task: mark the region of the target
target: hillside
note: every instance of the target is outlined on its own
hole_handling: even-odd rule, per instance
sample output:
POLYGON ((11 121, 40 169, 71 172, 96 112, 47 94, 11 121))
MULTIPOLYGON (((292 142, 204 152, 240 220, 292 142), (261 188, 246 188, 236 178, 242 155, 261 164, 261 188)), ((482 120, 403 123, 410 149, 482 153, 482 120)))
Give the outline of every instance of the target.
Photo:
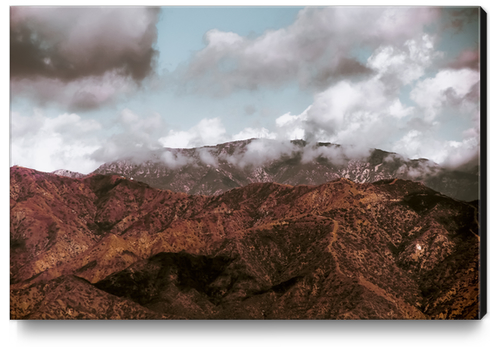
POLYGON ((319 185, 289 185, 273 183, 254 183, 213 196, 190 195, 152 188, 147 184, 115 175, 90 175, 79 178, 66 177, 14 166, 10 170, 10 245, 11 319, 475 319, 479 317, 479 229, 477 204, 454 200, 419 183, 400 179, 381 180, 374 183, 356 183, 343 178, 319 185))

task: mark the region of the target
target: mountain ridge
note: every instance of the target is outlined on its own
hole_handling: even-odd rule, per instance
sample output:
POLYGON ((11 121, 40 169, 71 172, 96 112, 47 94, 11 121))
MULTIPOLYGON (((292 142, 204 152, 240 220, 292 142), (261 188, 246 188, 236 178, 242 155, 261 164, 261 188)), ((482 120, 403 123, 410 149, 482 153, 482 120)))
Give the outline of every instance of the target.
POLYGON ((92 173, 116 174, 141 181, 160 189, 168 189, 189 194, 218 195, 230 189, 256 182, 274 182, 295 185, 304 184, 317 185, 343 177, 361 183, 397 178, 420 181, 434 189, 459 200, 469 201, 479 199, 479 175, 445 169, 427 159, 406 159, 396 153, 373 149, 363 154, 349 153, 350 148, 334 144, 320 142, 313 145, 301 140, 282 142, 272 140, 248 139, 250 140, 230 142, 213 146, 183 149, 167 149, 160 153, 152 153, 153 159, 144 161, 144 158, 122 160, 103 164, 92 173))

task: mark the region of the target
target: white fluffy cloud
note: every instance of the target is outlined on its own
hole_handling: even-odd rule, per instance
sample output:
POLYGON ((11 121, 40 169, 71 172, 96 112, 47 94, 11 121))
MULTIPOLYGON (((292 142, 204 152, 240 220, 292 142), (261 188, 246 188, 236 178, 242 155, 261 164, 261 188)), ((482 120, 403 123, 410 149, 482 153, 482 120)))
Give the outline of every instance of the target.
POLYGON ((433 120, 440 114, 444 107, 460 108, 463 111, 469 112, 478 104, 479 94, 479 86, 480 76, 479 72, 466 68, 459 70, 442 70, 433 78, 428 78, 418 82, 410 94, 411 99, 415 101, 424 111, 429 120, 433 120))
MULTIPOLYGON (((10 165, 20 165, 38 169, 42 171, 53 171, 59 169, 66 169, 83 173, 91 172, 103 163, 121 159, 131 158, 142 161, 152 158, 153 154, 163 149, 157 138, 164 132, 165 124, 158 113, 143 117, 128 109, 124 109, 120 114, 103 125, 94 119, 84 119, 77 114, 62 114, 55 117, 48 117, 38 110, 34 110, 32 115, 24 116, 14 111, 11 116, 12 131, 11 144, 12 155, 10 165), (110 134, 106 131, 110 129, 110 134)), ((180 163, 180 158, 172 158, 168 154, 165 158, 172 166, 180 163)))
POLYGON ((188 130, 177 131, 175 130, 170 130, 168 134, 158 140, 163 147, 174 148, 186 148, 199 147, 209 145, 214 145, 225 142, 230 141, 244 140, 252 138, 256 138, 275 139, 277 135, 265 128, 246 128, 236 134, 232 135, 228 134, 224 126, 219 118, 215 118, 209 119, 205 118, 196 125, 188 130))
POLYGON ((218 167, 218 161, 215 155, 209 149, 205 148, 201 148, 199 149, 198 150, 198 154, 201 161, 206 164, 214 167, 218 167))
POLYGON ((479 150, 479 133, 477 137, 473 129, 467 130, 467 135, 462 141, 438 140, 422 132, 414 130, 410 131, 394 145, 394 150, 405 154, 411 158, 429 158, 443 166, 452 168, 456 168, 470 164, 474 165, 478 164, 479 150))
MULTIPOLYGON (((431 8, 373 8, 363 7, 341 8, 330 7, 326 8, 307 8, 299 12, 296 20, 291 26, 277 30, 268 31, 261 36, 253 39, 242 37, 234 33, 211 30, 205 36, 207 44, 205 48, 197 53, 189 65, 181 72, 184 79, 193 89, 207 93, 225 94, 237 89, 256 89, 260 87, 277 87, 294 80, 304 86, 322 88, 344 78, 369 75, 371 71, 370 66, 366 66, 355 57, 351 47, 363 47, 369 49, 384 47, 385 55, 393 55, 390 60, 391 65, 402 64, 405 53, 412 61, 417 60, 419 64, 425 64, 425 50, 432 50, 430 38, 423 36, 423 27, 438 18, 440 10, 431 8), (411 38, 419 38, 419 42, 411 38)), ((419 73, 415 66, 410 68, 404 80, 414 79, 419 73)), ((377 61, 371 62, 375 66, 383 63, 381 54, 377 61)))
POLYGON ((369 58, 366 65, 377 72, 377 73, 396 80, 404 86, 416 80, 424 75, 426 68, 433 64, 435 60, 439 59, 443 56, 442 53, 434 50, 434 37, 425 34, 415 39, 407 40, 403 45, 399 46, 388 45, 380 46, 369 58))
POLYGON ((412 113, 414 108, 405 106, 401 103, 397 96, 387 91, 387 87, 377 75, 370 79, 358 82, 341 81, 315 96, 314 103, 302 113, 296 116, 289 114, 284 115, 276 119, 277 132, 287 138, 293 139, 299 136, 310 141, 324 141, 356 146, 360 148, 376 147, 389 140, 393 133, 389 130, 398 120, 412 113))
POLYGON ((263 139, 256 139, 252 141, 241 151, 230 156, 226 155, 221 156, 221 159, 229 162, 229 163, 243 168, 247 166, 255 166, 253 167, 261 166, 271 161, 279 159, 282 156, 290 156, 297 148, 289 141, 279 141, 262 138, 263 139))
POLYGON ((241 140, 245 140, 253 138, 275 139, 278 135, 274 133, 263 127, 261 128, 246 128, 238 133, 232 136, 232 140, 235 141, 241 140))
POLYGON ((48 172, 63 168, 87 173, 95 169, 100 163, 90 158, 90 154, 97 149, 99 144, 94 134, 102 126, 94 120, 84 120, 75 114, 63 114, 53 118, 47 117, 35 110, 35 115, 31 117, 26 117, 16 113, 11 114, 12 129, 11 152, 11 165, 34 167, 39 170, 48 172), (85 141, 90 137, 94 142, 85 141))
POLYGON ((166 150, 160 155, 159 159, 168 167, 172 169, 176 169, 185 165, 189 164, 191 161, 191 159, 179 153, 174 153, 170 150, 166 150))
POLYGON ((198 123, 198 124, 187 131, 179 131, 171 130, 167 136, 162 137, 158 140, 164 147, 177 148, 185 148, 198 147, 206 145, 211 145, 223 142, 227 139, 226 135, 226 131, 219 118, 209 119, 205 118, 198 123))
POLYGON ((423 78, 428 67, 442 55, 434 49, 433 39, 424 34, 419 40, 407 40, 402 46, 384 46, 374 51, 368 59, 368 66, 374 71, 370 77, 357 81, 343 80, 330 86, 322 92, 316 94, 313 104, 299 115, 284 114, 276 119, 276 130, 280 136, 293 139, 301 135, 306 139, 312 141, 325 141, 347 145, 354 154, 367 155, 369 148, 378 148, 397 151, 412 158, 425 157, 447 166, 455 167, 474 160, 478 156, 479 140, 479 72, 468 68, 457 70, 441 70, 432 78, 423 78), (434 138, 442 121, 451 121, 455 116, 475 124, 471 129, 461 130, 464 140, 442 140, 434 138), (399 98, 402 86, 415 83, 410 96, 416 106, 405 105, 399 98), (407 126, 411 120, 413 124, 423 122, 425 126, 415 129, 407 126))
POLYGON ((275 127, 279 129, 281 138, 292 139, 290 140, 299 139, 305 139, 305 132, 304 123, 307 119, 307 114, 311 106, 299 115, 293 115, 289 112, 275 119, 275 127))

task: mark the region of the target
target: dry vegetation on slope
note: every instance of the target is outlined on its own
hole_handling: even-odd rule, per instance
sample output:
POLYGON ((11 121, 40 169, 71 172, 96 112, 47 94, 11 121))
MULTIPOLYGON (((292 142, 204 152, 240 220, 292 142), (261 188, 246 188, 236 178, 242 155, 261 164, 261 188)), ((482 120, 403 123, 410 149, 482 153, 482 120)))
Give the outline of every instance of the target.
POLYGON ((344 178, 317 186, 291 186, 272 183, 256 183, 215 196, 194 196, 155 189, 145 184, 116 176, 92 175, 81 178, 62 177, 14 166, 11 170, 11 228, 10 232, 11 276, 11 319, 163 319, 167 318, 218 319, 473 319, 478 317, 479 271, 479 231, 477 209, 473 204, 453 200, 417 183, 395 179, 360 185, 344 178))

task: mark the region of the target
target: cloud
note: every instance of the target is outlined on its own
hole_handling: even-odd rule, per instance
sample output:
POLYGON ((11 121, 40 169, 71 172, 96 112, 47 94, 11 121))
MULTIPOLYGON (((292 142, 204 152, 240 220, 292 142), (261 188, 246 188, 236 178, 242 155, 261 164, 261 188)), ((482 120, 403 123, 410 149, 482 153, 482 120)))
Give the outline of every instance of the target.
POLYGON ((391 46, 401 49, 412 37, 422 37, 424 26, 431 23, 440 16, 440 10, 431 8, 371 8, 365 7, 341 8, 329 7, 327 8, 307 8, 299 12, 295 21, 291 26, 277 30, 271 30, 256 38, 242 37, 234 33, 211 30, 205 35, 206 47, 195 54, 189 65, 180 67, 180 76, 190 90, 219 95, 224 95, 238 89, 254 90, 260 87, 280 87, 291 81, 298 81, 304 87, 319 89, 334 84, 343 78, 367 77, 372 73, 372 69, 356 57, 354 48, 376 49, 381 46, 391 46))
MULTIPOLYGON (((476 160, 479 143, 479 72, 469 68, 440 70, 434 77, 424 78, 428 69, 433 68, 442 62, 442 53, 436 50, 434 45, 435 37, 422 33, 417 37, 411 38, 402 43, 381 45, 368 57, 366 65, 371 69, 372 73, 363 79, 351 80, 346 79, 332 84, 322 91, 315 94, 314 102, 299 115, 285 114, 276 119, 276 131, 279 138, 293 139, 302 138, 313 144, 318 141, 342 144, 343 155, 330 154, 342 161, 343 156, 350 158, 368 156, 370 147, 397 151, 412 158, 425 156, 443 165, 453 168, 476 160), (464 122, 470 120, 475 125, 466 131, 463 140, 452 141, 436 140, 442 122, 464 122), (410 98, 414 101, 414 105, 408 105, 399 98, 405 85, 411 88, 410 98)), ((319 150, 312 146, 303 156, 303 160, 309 160, 319 155, 319 150)))
POLYGON ((309 106, 306 110, 299 115, 293 115, 289 112, 275 119, 275 124, 277 129, 278 128, 282 138, 291 139, 291 140, 298 139, 305 139, 305 125, 304 123, 307 119, 307 115, 312 106, 309 106))
POLYGON ((465 137, 462 141, 439 140, 420 131, 414 130, 410 131, 394 145, 394 150, 404 154, 413 159, 418 158, 429 158, 442 166, 450 168, 463 170, 472 169, 479 164, 479 159, 480 135, 477 129, 471 128, 465 131, 465 137))
POLYGON ((171 169, 176 169, 186 165, 193 162, 192 159, 180 153, 175 153, 169 150, 164 150, 162 154, 160 155, 160 159, 165 165, 171 169))
POLYGON ((207 148, 198 148, 197 151, 199 158, 204 164, 212 166, 216 168, 218 167, 218 161, 215 153, 209 149, 207 148))
POLYGON ((120 74, 129 76, 133 79, 139 81, 146 77, 152 69, 152 62, 157 53, 152 46, 157 36, 155 25, 158 18, 159 10, 155 8, 133 7, 135 8, 113 7, 85 8, 81 7, 12 7, 10 32, 11 76, 15 78, 27 78, 44 77, 69 81, 89 76, 100 76, 109 71, 117 70, 120 74))
POLYGON ((87 173, 95 169, 101 163, 89 157, 91 153, 97 149, 99 145, 96 134, 101 128, 101 124, 94 120, 82 118, 76 114, 62 114, 53 118, 46 117, 39 110, 35 110, 33 116, 23 116, 17 113, 12 113, 11 118, 12 128, 11 149, 11 165, 18 165, 35 168, 39 170, 50 172, 60 168, 87 173))
POLYGON ((75 109, 93 108, 107 102, 117 94, 137 85, 153 72, 153 66, 158 53, 152 46, 157 36, 156 25, 159 15, 159 9, 139 7, 100 7, 96 8, 70 7, 11 7, 10 38, 10 71, 13 94, 25 92, 37 98, 39 102, 60 102, 75 109))
POLYGON ((182 131, 170 130, 167 136, 162 137, 158 140, 164 147, 177 148, 186 148, 197 147, 207 145, 213 145, 221 142, 225 142, 227 138, 226 131, 219 118, 208 119, 204 117, 198 124, 187 131, 182 131))
MULTIPOLYGON (((289 139, 304 139, 309 142, 301 151, 303 163, 321 156, 331 157, 337 163, 369 154, 369 148, 396 150, 413 158, 422 155, 450 167, 469 165, 479 159, 480 115, 479 53, 477 49, 468 49, 448 58, 437 50, 442 26, 453 32, 476 18, 477 12, 408 7, 382 8, 307 8, 301 11, 292 25, 254 37, 213 29, 205 34, 205 48, 195 53, 187 65, 181 65, 172 77, 187 90, 222 96, 240 89, 278 88, 289 87, 295 83, 314 92, 313 103, 302 112, 277 114, 274 127, 247 127, 236 133, 228 133, 219 118, 206 118, 188 129, 168 129, 159 114, 140 115, 129 109, 122 110, 112 122, 101 124, 89 119, 81 119, 74 110, 88 110, 108 104, 153 82, 153 64, 158 53, 154 48, 158 10, 147 8, 54 8, 11 7, 11 90, 13 97, 21 95, 34 99, 41 105, 56 103, 71 111, 51 119, 36 111, 29 118, 12 111, 13 157, 26 163, 28 159, 53 167, 64 163, 74 170, 84 161, 88 166, 131 156, 139 161, 156 158, 175 168, 188 164, 190 159, 164 147, 188 148, 259 137, 234 157, 222 158, 239 165, 256 165, 297 153, 298 148, 289 146, 289 139), (465 124, 455 140, 447 140, 440 134, 441 124, 465 124), (317 141, 343 144, 342 148, 314 146, 317 141), (36 156, 29 153, 29 147, 38 147, 47 151, 36 156), (102 136, 102 126, 110 130, 102 136), (74 153, 74 161, 67 153, 74 153)), ((211 166, 218 165, 207 148, 197 151, 200 160, 211 166)), ((242 112, 249 115, 258 114, 254 104, 244 104, 242 112)))
POLYGON ((135 91, 136 87, 134 83, 126 77, 118 75, 116 72, 112 71, 97 77, 88 77, 82 78, 69 82, 65 82, 56 79, 42 78, 37 78, 33 80, 23 79, 11 79, 10 83, 10 87, 11 92, 14 97, 21 95, 26 96, 41 106, 45 106, 51 103, 55 103, 73 111, 80 111, 94 109, 113 102, 118 98, 120 94, 127 94, 135 91))
POLYGON ((443 9, 444 14, 448 17, 445 22, 445 28, 451 28, 458 32, 462 30, 465 24, 478 21, 479 17, 479 7, 469 7, 465 8, 457 7, 448 7, 443 9))
MULTIPOLYGON (((279 87, 294 79, 304 86, 324 89, 315 93, 314 102, 299 115, 286 113, 276 119, 274 130, 248 128, 232 137, 237 140, 253 137, 277 138, 281 140, 304 139, 311 144, 319 141, 343 144, 343 154, 332 153, 339 162, 346 158, 358 158, 369 155, 370 148, 392 148, 394 143, 405 135, 406 125, 415 122, 416 114, 422 123, 433 127, 435 118, 415 93, 412 98, 417 105, 408 105, 399 98, 403 87, 416 85, 423 92, 425 80, 421 80, 428 70, 443 62, 443 54, 434 47, 438 37, 424 33, 424 26, 439 18, 441 12, 437 9, 423 8, 387 8, 383 9, 353 8, 339 10, 335 8, 307 9, 300 12, 295 22, 290 27, 268 32, 261 36, 253 39, 214 30, 207 33, 207 46, 196 54, 183 75, 198 87, 201 82, 208 92, 222 95, 237 89, 256 89, 260 86, 279 87), (365 48, 372 53, 364 63, 356 60, 353 48, 365 48)), ((318 151, 336 151, 332 149, 316 149, 312 147, 303 154, 304 161, 322 154, 318 151)), ((446 99, 456 103, 461 99, 460 93, 449 90, 444 94, 446 99)), ((439 85, 431 91, 432 95, 442 92, 439 85)))
POLYGON ((448 68, 454 69, 458 70, 467 68, 472 69, 476 71, 480 71, 480 60, 478 48, 473 50, 464 50, 460 52, 456 58, 452 61, 448 63, 448 68))
POLYGON ((120 125, 125 129, 126 133, 130 132, 132 135, 140 137, 142 139, 139 141, 148 142, 150 139, 151 135, 159 135, 162 131, 165 126, 161 116, 156 112, 151 115, 146 117, 142 117, 127 108, 122 110, 119 116, 116 121, 118 125, 120 125))
POLYGON ((144 161, 157 158, 160 154, 162 147, 158 140, 159 136, 164 132, 166 126, 161 117, 158 113, 154 113, 148 116, 143 117, 126 108, 121 111, 120 114, 115 117, 110 124, 113 134, 102 139, 99 139, 99 148, 92 153, 90 157, 99 162, 110 162, 115 160, 132 158, 139 163, 144 161))
POLYGON ((263 128, 246 128, 238 133, 232 136, 232 140, 235 141, 241 140, 245 140, 253 138, 275 139, 278 135, 272 132, 271 133, 268 129, 261 127, 263 128))
MULTIPOLYGON (((85 119, 74 113, 66 113, 53 117, 47 117, 41 111, 36 109, 32 115, 25 116, 13 111, 11 118, 12 130, 11 135, 12 165, 20 165, 34 168, 45 171, 53 171, 57 169, 67 169, 84 173, 89 173, 102 163, 123 159, 132 159, 139 162, 157 158, 162 152, 162 145, 157 141, 165 129, 165 125, 160 115, 156 113, 143 117, 128 109, 124 109, 118 115, 102 124, 94 119, 85 119)), ((170 157, 164 157, 170 162, 179 162, 178 158, 172 161, 170 157)))
POLYGON ((432 162, 427 160, 428 161, 418 161, 415 163, 404 164, 399 167, 396 172, 396 176, 405 176, 409 179, 415 179, 420 180, 421 178, 433 176, 441 171, 441 167, 436 164, 432 162))
POLYGON ((367 66, 383 76, 386 81, 391 80, 389 83, 396 88, 402 85, 406 85, 416 80, 424 75, 426 68, 435 63, 435 61, 442 58, 442 53, 434 50, 434 44, 435 38, 426 34, 419 37, 405 41, 401 46, 386 45, 378 47, 368 59, 367 66))
MULTIPOLYGON (((387 70, 383 68, 377 74, 366 80, 356 82, 342 81, 317 94, 312 105, 299 115, 284 114, 276 119, 276 130, 279 138, 294 139, 303 136, 310 144, 318 141, 342 144, 342 156, 335 153, 324 153, 342 161, 344 155, 348 158, 364 157, 368 155, 371 148, 377 148, 396 151, 411 158, 426 157, 442 165, 453 168, 478 162, 480 141, 479 118, 479 73, 469 69, 440 71, 435 77, 418 80, 410 96, 416 102, 416 106, 406 106, 400 100, 397 93, 392 93, 390 85, 386 83, 384 77, 387 70), (466 119, 473 123, 473 127, 467 129, 463 132, 464 139, 457 141, 436 140, 441 122, 466 119)), ((306 150, 302 160, 309 160, 318 156, 323 149, 312 148, 306 150)))
MULTIPOLYGON (((307 163, 315 161, 318 158, 324 158, 329 160, 332 164, 337 165, 342 165, 346 164, 349 160, 354 159, 358 159, 362 158, 355 153, 349 150, 348 146, 341 147, 339 146, 318 146, 312 143, 308 143, 302 150, 301 163, 307 163)), ((367 156, 363 152, 361 156, 367 156)))
POLYGON ((345 145, 353 152, 368 154, 368 149, 382 145, 389 141, 398 120, 405 117, 413 112, 413 108, 403 105, 398 98, 383 82, 379 74, 367 80, 356 82, 342 81, 315 95, 313 104, 299 115, 286 114, 276 119, 276 130, 280 137, 289 139, 302 138, 310 142, 330 142, 345 145))
POLYGON ((476 102, 479 98, 479 87, 480 76, 479 72, 466 68, 459 70, 441 70, 434 78, 427 78, 417 83, 410 94, 411 99, 415 101, 424 111, 428 120, 432 120, 436 118, 446 106, 457 107, 468 111, 474 107, 476 102))
POLYGON ((16 139, 21 139, 25 137, 35 135, 43 125, 45 120, 38 109, 34 111, 32 116, 23 116, 17 112, 11 112, 11 138, 15 140, 16 139))
POLYGON ((252 167, 258 167, 275 160, 277 160, 284 156, 290 156, 299 149, 289 141, 280 141, 267 139, 261 138, 263 139, 255 139, 251 141, 242 149, 230 155, 224 154, 220 155, 220 160, 225 160, 231 164, 241 168, 252 167))
POLYGON ((260 138, 262 139, 253 139, 244 146, 234 151, 231 155, 224 153, 219 154, 219 159, 227 162, 232 165, 245 169, 250 168, 255 168, 268 165, 275 161, 293 158, 300 159, 303 164, 314 162, 320 158, 328 159, 333 165, 343 165, 352 160, 361 160, 366 158, 373 150, 369 148, 358 149, 358 147, 350 146, 340 146, 332 145, 326 146, 315 143, 296 142, 287 140, 271 139, 260 138))

